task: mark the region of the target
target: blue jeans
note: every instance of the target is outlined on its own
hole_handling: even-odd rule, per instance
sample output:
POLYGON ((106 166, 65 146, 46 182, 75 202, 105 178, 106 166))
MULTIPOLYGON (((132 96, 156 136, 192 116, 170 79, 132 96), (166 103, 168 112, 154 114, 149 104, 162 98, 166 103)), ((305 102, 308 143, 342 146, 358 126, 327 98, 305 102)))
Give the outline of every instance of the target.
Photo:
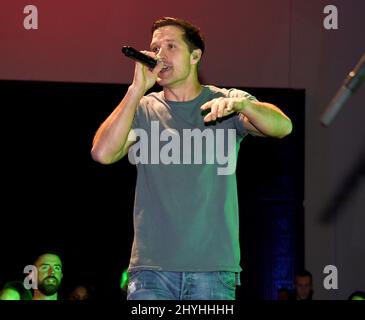
POLYGON ((239 278, 239 274, 234 272, 219 271, 215 272, 174 272, 147 270, 136 270, 129 272, 129 281, 127 295, 127 300, 235 300, 235 295, 236 285, 240 285, 239 278))

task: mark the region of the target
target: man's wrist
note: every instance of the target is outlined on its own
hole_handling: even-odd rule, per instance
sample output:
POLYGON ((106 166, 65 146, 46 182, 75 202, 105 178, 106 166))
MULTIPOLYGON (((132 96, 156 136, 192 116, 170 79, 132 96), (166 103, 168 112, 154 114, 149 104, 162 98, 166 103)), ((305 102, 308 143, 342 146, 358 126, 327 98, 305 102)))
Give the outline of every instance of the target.
POLYGON ((131 84, 128 89, 129 92, 132 96, 141 98, 142 97, 144 96, 145 92, 145 91, 136 86, 135 86, 132 84, 131 84))
POLYGON ((239 102, 238 112, 244 114, 246 110, 250 103, 250 100, 246 98, 241 98, 239 102))

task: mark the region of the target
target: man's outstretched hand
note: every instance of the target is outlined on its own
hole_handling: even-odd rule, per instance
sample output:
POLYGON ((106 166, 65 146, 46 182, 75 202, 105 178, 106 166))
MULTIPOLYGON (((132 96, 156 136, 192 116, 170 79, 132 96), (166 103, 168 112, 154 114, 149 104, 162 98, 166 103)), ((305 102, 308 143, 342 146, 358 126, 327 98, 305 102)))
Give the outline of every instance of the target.
POLYGON ((201 106, 201 110, 211 110, 204 118, 204 122, 214 121, 218 119, 229 115, 235 112, 241 112, 245 105, 245 98, 229 98, 219 97, 221 98, 216 98, 208 102, 201 106))

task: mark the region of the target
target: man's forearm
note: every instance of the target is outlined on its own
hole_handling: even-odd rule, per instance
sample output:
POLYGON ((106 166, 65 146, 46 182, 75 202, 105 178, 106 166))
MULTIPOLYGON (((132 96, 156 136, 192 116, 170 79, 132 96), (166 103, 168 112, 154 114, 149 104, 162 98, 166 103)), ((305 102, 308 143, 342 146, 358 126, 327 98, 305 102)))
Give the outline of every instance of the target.
POLYGON ((291 133, 292 129, 292 123, 290 119, 278 108, 272 104, 262 102, 252 101, 246 99, 242 101, 242 108, 240 112, 247 118, 250 122, 254 126, 265 135, 271 137, 282 138, 287 135, 291 133))
POLYGON ((126 94, 121 102, 106 120, 102 124, 97 131, 93 141, 93 145, 91 153, 94 160, 104 164, 112 163, 120 159, 123 155, 123 148, 127 141, 128 136, 133 120, 136 109, 144 93, 143 93, 131 86, 130 86, 126 94))

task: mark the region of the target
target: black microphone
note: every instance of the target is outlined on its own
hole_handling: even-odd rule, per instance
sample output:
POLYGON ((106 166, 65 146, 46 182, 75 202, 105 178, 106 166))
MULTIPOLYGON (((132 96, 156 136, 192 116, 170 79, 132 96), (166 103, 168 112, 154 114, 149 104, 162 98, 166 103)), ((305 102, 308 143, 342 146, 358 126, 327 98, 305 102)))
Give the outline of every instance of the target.
POLYGON ((355 67, 348 75, 344 81, 341 87, 333 98, 330 103, 321 117, 321 121, 322 125, 327 126, 332 122, 338 112, 341 108, 346 102, 349 98, 360 86, 365 76, 365 53, 364 53, 355 67))
POLYGON ((132 47, 128 46, 123 46, 122 48, 122 52, 128 57, 140 62, 145 65, 151 69, 155 68, 155 67, 157 64, 157 60, 145 54, 144 54, 137 50, 132 47))

